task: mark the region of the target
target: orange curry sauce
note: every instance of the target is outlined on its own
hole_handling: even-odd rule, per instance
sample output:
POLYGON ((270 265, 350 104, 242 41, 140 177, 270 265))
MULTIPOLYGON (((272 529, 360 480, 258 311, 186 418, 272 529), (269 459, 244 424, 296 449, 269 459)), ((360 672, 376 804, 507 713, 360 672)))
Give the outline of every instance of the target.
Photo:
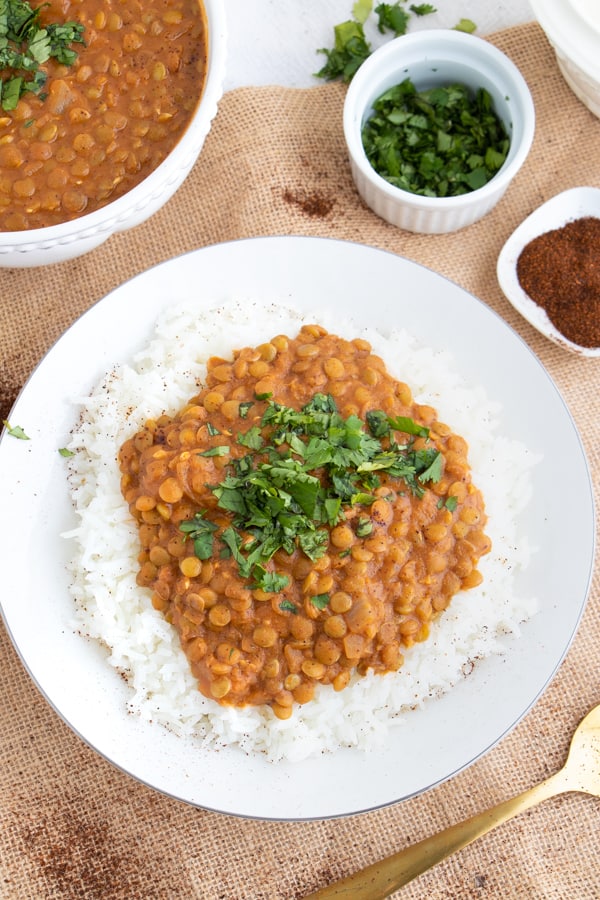
MULTIPOLYGON (((465 440, 439 421, 432 407, 414 403, 408 385, 394 380, 364 339, 342 340, 316 325, 306 325, 294 339, 280 334, 260 346, 234 352, 232 359, 210 358, 205 385, 178 414, 150 421, 121 448, 122 493, 139 526, 140 546, 138 584, 151 590, 153 603, 176 628, 200 690, 207 696, 228 705, 269 704, 280 719, 291 716, 294 704, 311 701, 318 683, 344 689, 354 673, 396 671, 402 666, 404 649, 428 637, 431 621, 448 606, 454 593, 480 584, 479 558, 490 550, 483 499, 471 478, 465 440), (377 467, 340 508, 335 521, 316 522, 305 553, 296 540, 244 577, 225 537, 235 532, 236 511, 224 507, 218 485, 244 483, 240 495, 248 502, 252 488, 244 479, 268 460, 270 467, 285 458, 302 462, 303 446, 295 442, 299 432, 281 441, 281 432, 262 418, 283 407, 296 411, 316 402, 337 409, 335 414, 356 427, 358 416, 365 443, 372 444, 370 416, 401 425, 410 419, 412 435, 393 429, 380 439, 380 454, 397 445, 437 460, 436 478, 426 473, 413 490, 406 480, 377 467), (193 526, 197 515, 207 527, 209 552, 195 553, 193 526), (316 533, 320 543, 316 554, 312 543, 316 533)), ((251 527, 238 534, 237 550, 247 556, 257 533, 251 527)), ((323 487, 333 476, 323 465, 312 473, 323 487)), ((284 514, 303 512, 296 501, 301 493, 288 504, 284 514)), ((300 434, 306 448, 311 437, 300 434)))

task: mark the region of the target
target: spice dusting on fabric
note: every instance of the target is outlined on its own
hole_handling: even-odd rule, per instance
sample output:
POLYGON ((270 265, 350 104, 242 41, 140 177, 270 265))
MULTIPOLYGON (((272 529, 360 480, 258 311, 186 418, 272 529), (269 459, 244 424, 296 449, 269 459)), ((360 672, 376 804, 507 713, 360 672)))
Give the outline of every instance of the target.
POLYGON ((282 197, 286 203, 296 206, 306 215, 311 218, 324 218, 332 211, 335 201, 330 197, 328 197, 318 192, 308 192, 301 190, 295 191, 288 188, 284 190, 282 197))
POLYGON ((525 246, 517 261, 517 277, 522 288, 534 302, 543 308, 554 325, 566 338, 582 347, 600 347, 600 218, 588 216, 574 220, 559 228, 540 235, 525 246))

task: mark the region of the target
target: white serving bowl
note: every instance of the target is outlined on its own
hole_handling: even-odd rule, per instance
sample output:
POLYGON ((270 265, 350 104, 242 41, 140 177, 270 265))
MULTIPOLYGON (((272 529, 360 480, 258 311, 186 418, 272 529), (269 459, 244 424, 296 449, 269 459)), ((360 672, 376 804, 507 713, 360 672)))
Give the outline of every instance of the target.
POLYGON ((600 117, 600 3, 596 0, 529 0, 533 13, 555 52, 558 67, 568 85, 574 93, 596 116, 600 117))
POLYGON ((164 161, 144 180, 125 194, 102 208, 71 221, 43 228, 13 232, 0 232, 0 267, 33 267, 62 262, 82 255, 99 246, 115 233, 127 230, 145 221, 167 202, 187 177, 198 157, 217 111, 217 106, 223 92, 226 50, 226 20, 223 0, 203 0, 208 34, 208 53, 206 77, 202 96, 194 115, 182 137, 164 161))
POLYGON ((545 310, 531 299, 521 286, 517 274, 517 262, 524 247, 541 234, 563 227, 569 222, 587 216, 600 218, 600 189, 582 186, 563 191, 541 205, 522 222, 506 241, 499 255, 497 263, 497 276, 500 287, 511 304, 528 322, 547 338, 563 348, 579 356, 600 358, 600 348, 583 347, 566 338, 552 323, 545 310))
POLYGON ((521 73, 508 57, 486 40, 455 30, 424 30, 399 37, 379 48, 362 64, 350 84, 344 104, 343 125, 354 180, 360 196, 374 212, 390 223, 406 230, 423 233, 442 233, 455 231, 473 223, 490 211, 500 199, 525 160, 532 143, 535 126, 535 110, 529 89, 521 73), (371 114, 374 101, 388 89, 409 77, 419 91, 451 82, 464 84, 472 89, 485 88, 492 97, 496 113, 503 122, 511 142, 506 161, 496 175, 484 187, 456 197, 432 198, 410 193, 390 184, 373 169, 365 153, 361 133, 364 124, 371 114))

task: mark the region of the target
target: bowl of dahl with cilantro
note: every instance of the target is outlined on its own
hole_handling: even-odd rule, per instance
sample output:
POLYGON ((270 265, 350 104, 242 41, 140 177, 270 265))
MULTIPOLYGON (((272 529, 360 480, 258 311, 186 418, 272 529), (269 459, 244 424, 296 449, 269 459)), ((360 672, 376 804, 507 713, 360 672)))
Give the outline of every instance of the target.
POLYGON ((11 0, 4 16, 4 42, 0 62, 0 267, 26 267, 66 261, 94 249, 115 233, 134 227, 149 218, 175 193, 190 172, 203 146, 222 94, 225 65, 226 26, 223 0, 122 0, 116 5, 109 0, 53 0, 35 7, 26 0, 11 0))
POLYGON ((363 201, 381 218, 405 230, 422 233, 444 233, 458 230, 482 218, 496 205, 525 161, 531 146, 535 127, 535 111, 529 88, 515 64, 488 41, 463 32, 442 29, 421 31, 399 37, 374 52, 358 70, 349 87, 344 104, 343 126, 354 182, 363 201))

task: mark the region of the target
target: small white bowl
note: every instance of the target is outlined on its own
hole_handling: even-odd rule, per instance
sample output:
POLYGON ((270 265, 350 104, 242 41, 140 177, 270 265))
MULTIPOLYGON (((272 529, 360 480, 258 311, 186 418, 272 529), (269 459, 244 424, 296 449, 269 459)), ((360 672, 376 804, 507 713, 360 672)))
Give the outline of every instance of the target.
POLYGON ((223 0, 203 0, 208 36, 208 55, 206 76, 202 96, 190 123, 179 141, 162 163, 144 180, 127 193, 102 208, 71 221, 43 228, 12 232, 0 232, 0 267, 34 267, 61 262, 83 255, 99 246, 115 233, 127 230, 145 221, 167 202, 187 177, 198 157, 217 111, 217 105, 222 96, 225 73, 226 41, 226 21, 223 0))
POLYGON ((558 66, 566 82, 574 93, 596 116, 600 117, 600 3, 596 0, 529 0, 533 13, 555 52, 558 66))
POLYGON ((416 32, 396 38, 378 49, 361 65, 349 86, 344 105, 343 125, 354 181, 361 197, 374 212, 390 223, 406 230, 422 233, 440 233, 451 232, 469 225, 481 218, 495 206, 524 162, 531 146, 535 127, 535 112, 531 94, 521 73, 508 57, 486 40, 456 30, 442 29, 416 32), (507 159, 496 175, 484 187, 456 197, 435 198, 416 195, 393 186, 376 172, 367 158, 362 141, 362 127, 372 113, 374 101, 389 88, 402 82, 409 77, 418 90, 451 83, 462 83, 474 90, 485 88, 492 97, 496 113, 503 122, 511 142, 507 159))
POLYGON ((583 357, 600 357, 600 347, 594 348, 583 347, 567 339, 551 322, 545 310, 533 301, 520 285, 517 275, 517 261, 524 247, 541 234, 560 228, 569 222, 587 216, 600 217, 600 189, 588 187, 577 187, 557 194, 539 207, 522 222, 505 243, 499 255, 497 263, 497 276, 502 291, 513 306, 529 323, 550 340, 569 351, 583 357))

